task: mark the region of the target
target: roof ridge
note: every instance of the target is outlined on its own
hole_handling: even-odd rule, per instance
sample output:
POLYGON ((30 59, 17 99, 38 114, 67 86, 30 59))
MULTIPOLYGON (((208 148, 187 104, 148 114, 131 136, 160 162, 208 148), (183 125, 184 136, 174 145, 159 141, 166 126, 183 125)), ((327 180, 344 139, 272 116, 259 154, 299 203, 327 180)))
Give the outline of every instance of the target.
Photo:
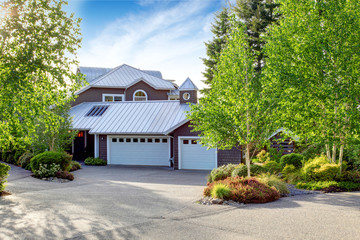
POLYGON ((125 65, 127 64, 123 64, 121 65, 120 65, 114 68, 108 72, 102 75, 97 78, 94 79, 91 84, 88 85, 93 85, 100 81, 101 79, 115 71, 119 69, 125 65))

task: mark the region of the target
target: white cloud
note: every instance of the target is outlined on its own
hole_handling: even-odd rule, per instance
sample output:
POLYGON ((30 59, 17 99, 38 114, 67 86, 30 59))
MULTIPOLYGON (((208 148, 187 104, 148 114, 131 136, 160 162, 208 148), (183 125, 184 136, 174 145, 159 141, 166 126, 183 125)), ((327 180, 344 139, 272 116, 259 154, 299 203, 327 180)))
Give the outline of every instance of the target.
MULTIPOLYGON (((205 86, 201 81, 203 79, 202 72, 204 67, 200 58, 206 56, 204 42, 212 38, 212 34, 210 31, 210 26, 213 19, 213 13, 207 11, 212 4, 219 3, 212 0, 207 1, 182 1, 167 9, 127 16, 116 20, 105 27, 101 34, 84 45, 79 54, 80 64, 84 66, 114 67, 125 63, 142 69, 159 70, 163 73, 164 78, 176 80, 179 85, 189 76, 201 89, 205 86)), ((144 3, 150 3, 155 0, 140 0, 144 3)))

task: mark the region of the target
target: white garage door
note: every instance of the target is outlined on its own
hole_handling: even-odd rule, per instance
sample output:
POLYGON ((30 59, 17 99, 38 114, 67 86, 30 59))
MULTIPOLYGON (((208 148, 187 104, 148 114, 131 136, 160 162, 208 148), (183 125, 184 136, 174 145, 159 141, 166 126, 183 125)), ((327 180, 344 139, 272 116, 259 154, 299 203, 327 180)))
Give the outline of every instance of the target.
POLYGON ((216 150, 214 149, 208 149, 200 144, 197 139, 191 138, 179 138, 180 144, 180 160, 179 169, 188 169, 207 170, 211 170, 217 167, 217 163, 216 150))
POLYGON ((153 137, 125 137, 121 136, 117 137, 110 137, 110 152, 110 164, 137 165, 169 166, 170 144, 169 138, 153 137))

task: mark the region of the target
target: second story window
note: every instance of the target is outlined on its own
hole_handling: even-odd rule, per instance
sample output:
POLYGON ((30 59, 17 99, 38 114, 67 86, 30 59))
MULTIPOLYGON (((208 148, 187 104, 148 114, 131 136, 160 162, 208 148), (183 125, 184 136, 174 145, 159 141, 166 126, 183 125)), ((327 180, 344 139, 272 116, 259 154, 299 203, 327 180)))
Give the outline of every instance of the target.
POLYGON ((124 101, 124 95, 122 94, 103 94, 103 102, 119 102, 124 101))
POLYGON ((135 90, 133 97, 133 101, 147 101, 147 95, 145 91, 141 90, 137 90, 136 92, 135 90))

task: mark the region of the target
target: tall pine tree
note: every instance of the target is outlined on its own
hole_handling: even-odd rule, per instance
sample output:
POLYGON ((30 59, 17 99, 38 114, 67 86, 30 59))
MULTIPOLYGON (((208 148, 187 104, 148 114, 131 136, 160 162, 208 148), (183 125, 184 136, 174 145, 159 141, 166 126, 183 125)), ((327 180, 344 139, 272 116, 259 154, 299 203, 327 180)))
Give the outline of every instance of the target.
POLYGON ((218 62, 221 51, 224 47, 226 43, 226 39, 230 30, 230 25, 229 18, 230 14, 228 8, 223 8, 222 11, 218 12, 215 17, 215 21, 212 25, 212 29, 211 30, 214 35, 213 39, 205 44, 207 49, 207 54, 208 58, 202 58, 204 64, 205 64, 206 68, 203 74, 206 79, 203 81, 210 86, 216 70, 216 66, 218 62))
POLYGON ((248 37, 247 41, 248 41, 254 55, 256 65, 254 69, 258 72, 261 72, 261 70, 264 65, 264 55, 262 50, 265 43, 263 37, 267 27, 275 22, 279 19, 279 14, 276 14, 274 10, 280 5, 272 0, 237 0, 236 6, 234 6, 234 10, 240 22, 246 26, 246 30, 248 37))

